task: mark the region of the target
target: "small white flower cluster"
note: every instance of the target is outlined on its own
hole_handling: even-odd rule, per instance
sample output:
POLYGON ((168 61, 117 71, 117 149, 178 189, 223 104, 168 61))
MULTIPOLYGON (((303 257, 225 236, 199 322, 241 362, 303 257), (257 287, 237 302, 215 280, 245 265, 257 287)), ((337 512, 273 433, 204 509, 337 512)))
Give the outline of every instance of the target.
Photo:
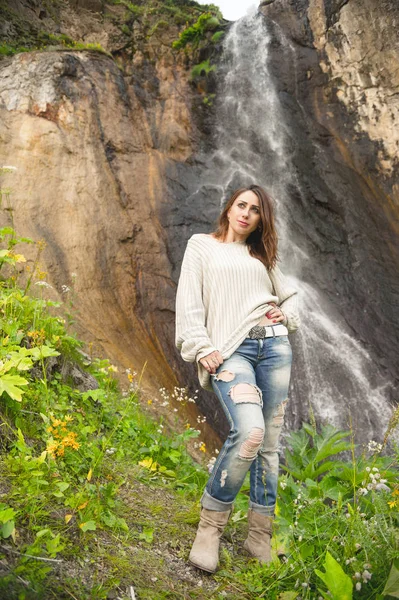
POLYGON ((164 425, 161 423, 160 422, 159 427, 157 430, 157 434, 158 433, 162 434, 163 432, 164 425))
POLYGON ((108 449, 107 448, 106 453, 107 455, 111 455, 115 453, 117 449, 112 447, 108 449))
POLYGON ((372 454, 376 454, 381 452, 382 448, 382 444, 377 442, 373 440, 370 440, 368 443, 367 447, 369 452, 372 454))
POLYGON ((380 490, 390 491, 390 488, 386 485, 388 480, 381 478, 378 467, 369 468, 371 467, 366 467, 367 477, 361 482, 363 487, 359 488, 359 494, 363 495, 367 495, 369 491, 375 490, 376 491, 382 491, 380 490))
POLYGON ((127 368, 125 371, 127 375, 129 382, 129 384, 128 393, 132 393, 137 390, 138 386, 138 384, 136 380, 137 375, 137 371, 132 372, 131 368, 127 368))
MULTIPOLYGON (((299 579, 297 579, 294 586, 295 589, 298 589, 300 585, 305 591, 309 586, 310 585, 306 582, 302 582, 302 584, 299 579)), ((300 598, 298 595, 297 599, 300 598)))
POLYGON ((362 587, 362 583, 365 584, 371 579, 372 575, 372 573, 370 573, 368 569, 370 569, 371 565, 367 563, 363 565, 363 569, 364 569, 362 573, 358 572, 355 572, 354 577, 357 581, 358 580, 355 587, 356 591, 360 591, 362 587))
POLYGON ((208 462, 207 464, 207 468, 209 473, 212 473, 216 461, 216 457, 211 457, 208 462))
MULTIPOLYGON (((160 405, 161 407, 165 407, 169 405, 170 401, 175 401, 181 403, 184 405, 188 402, 191 403, 195 403, 198 397, 199 396, 195 395, 191 398, 188 394, 187 388, 181 388, 175 386, 172 393, 170 395, 165 388, 158 388, 163 401, 160 405)), ((174 407, 173 412, 178 412, 178 409, 174 407)), ((199 390, 195 390, 195 394, 197 394, 199 390)))
POLYGON ((287 486, 287 485, 286 481, 280 481, 280 487, 284 490, 287 486))
POLYGON ((34 285, 41 287, 45 287, 51 289, 53 289, 51 285, 45 281, 38 281, 34 283, 36 284, 34 285))
POLYGON ((198 415, 197 418, 197 423, 202 424, 200 423, 204 423, 206 422, 206 418, 207 417, 198 415))
POLYGON ((63 294, 67 293, 71 291, 71 288, 66 285, 62 285, 61 288, 63 294))

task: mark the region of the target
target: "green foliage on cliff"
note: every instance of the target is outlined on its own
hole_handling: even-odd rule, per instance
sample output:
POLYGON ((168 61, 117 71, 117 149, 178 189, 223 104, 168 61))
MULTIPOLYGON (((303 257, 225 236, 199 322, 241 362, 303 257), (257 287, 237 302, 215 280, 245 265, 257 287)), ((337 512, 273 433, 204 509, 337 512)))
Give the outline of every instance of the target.
POLYGON ((206 60, 199 64, 194 66, 191 72, 191 78, 194 79, 204 75, 207 76, 210 72, 215 71, 216 71, 216 65, 210 65, 210 63, 209 59, 206 60))
MULTIPOLYGON (((171 44, 181 27, 189 27, 196 23, 199 17, 205 13, 210 14, 212 19, 222 20, 222 15, 219 8, 212 4, 202 5, 194 1, 186 0, 144 0, 133 2, 126 0, 110 0, 104 7, 103 15, 98 14, 98 19, 111 20, 124 36, 148 39, 165 31, 173 25, 176 29, 170 41, 171 44), (108 9, 113 6, 125 8, 126 12, 115 13, 108 9), (139 31, 134 30, 135 23, 139 23, 139 31)), ((11 56, 18 53, 36 50, 53 49, 96 50, 94 51, 105 52, 99 43, 86 44, 82 39, 74 39, 65 32, 59 34, 62 11, 73 12, 74 8, 57 0, 44 2, 40 7, 47 19, 41 22, 30 18, 28 10, 13 10, 4 1, 0 0, 0 20, 8 24, 7 34, 0 44, 0 56, 11 56), (46 23, 48 29, 44 29, 46 23)), ((133 45, 137 44, 136 38, 133 45)))
POLYGON ((206 13, 201 15, 193 25, 188 27, 180 34, 179 39, 172 43, 173 48, 178 50, 184 48, 189 44, 195 49, 199 46, 200 42, 203 41, 207 32, 215 30, 220 24, 218 19, 210 13, 206 13))
POLYGON ((30 47, 18 45, 18 43, 10 44, 4 43, 0 45, 0 56, 12 56, 19 53, 40 50, 85 50, 99 52, 111 56, 99 43, 86 43, 74 41, 71 37, 65 34, 53 34, 41 31, 37 33, 37 34, 30 47))

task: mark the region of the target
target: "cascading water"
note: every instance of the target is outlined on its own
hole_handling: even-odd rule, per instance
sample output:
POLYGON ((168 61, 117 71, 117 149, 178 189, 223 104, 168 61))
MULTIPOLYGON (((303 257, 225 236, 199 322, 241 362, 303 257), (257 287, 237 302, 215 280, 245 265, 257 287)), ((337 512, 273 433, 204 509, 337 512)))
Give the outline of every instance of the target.
POLYGON ((286 108, 282 106, 281 95, 276 86, 276 77, 270 73, 269 58, 277 37, 282 60, 295 61, 294 50, 284 39, 283 33, 273 24, 268 24, 261 14, 254 12, 234 23, 225 39, 223 56, 218 73, 220 84, 217 96, 214 142, 214 153, 206 158, 200 179, 206 183, 206 192, 198 188, 188 201, 195 201, 198 194, 209 195, 210 190, 224 202, 234 189, 255 182, 265 187, 276 200, 278 227, 283 270, 290 275, 300 291, 302 326, 293 340, 295 360, 292 381, 290 414, 288 418, 288 427, 298 427, 307 416, 310 406, 318 419, 342 427, 353 426, 358 436, 366 439, 381 438, 392 412, 388 398, 389 386, 365 347, 355 338, 351 328, 324 291, 331 287, 319 270, 309 242, 314 235, 311 221, 307 230, 298 226, 297 210, 305 213, 301 222, 306 221, 306 210, 297 167, 292 160, 293 154, 298 152, 298 144, 291 129, 286 108), (293 202, 293 196, 301 200, 293 202))

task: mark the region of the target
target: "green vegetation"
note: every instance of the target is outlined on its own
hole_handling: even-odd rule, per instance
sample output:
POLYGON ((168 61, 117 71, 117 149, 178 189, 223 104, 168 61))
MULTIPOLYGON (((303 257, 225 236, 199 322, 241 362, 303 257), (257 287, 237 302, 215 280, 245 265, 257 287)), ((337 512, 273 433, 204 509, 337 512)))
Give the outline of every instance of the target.
POLYGON ((181 32, 179 39, 172 43, 172 47, 177 50, 185 48, 189 43, 193 49, 198 48, 199 44, 204 40, 207 32, 212 31, 219 27, 219 19, 210 13, 203 13, 194 24, 188 27, 181 32))
MULTIPOLYGON (((18 237, 13 229, 10 190, 2 189, 0 194, 11 223, 0 230, 0 429, 0 597, 22 600, 45 598, 95 600, 118 597, 127 600, 135 592, 140 600, 182 599, 279 600, 365 600, 398 597, 399 529, 398 447, 388 451, 389 440, 399 421, 399 409, 394 413, 382 444, 371 441, 363 448, 355 448, 352 431, 337 431, 332 427, 307 424, 289 436, 280 484, 272 564, 263 567, 242 554, 249 486, 247 480, 237 500, 222 543, 221 568, 213 577, 206 577, 187 566, 186 562, 199 514, 199 500, 208 475, 205 467, 193 462, 186 449, 187 443, 194 443, 206 456, 206 445, 198 439, 199 431, 188 423, 171 427, 161 413, 193 401, 185 389, 159 390, 159 398, 143 398, 140 389, 141 375, 131 368, 115 379, 117 369, 107 360, 87 357, 60 311, 66 309, 50 298, 52 291, 40 262, 45 243, 18 237), (73 379, 71 365, 87 378, 84 388, 73 379), (37 248, 34 258, 26 261, 22 247, 37 248)), ((73 294, 73 283, 62 287, 65 298, 73 294)))
POLYGON ((191 78, 194 79, 203 76, 207 76, 210 72, 215 71, 216 71, 216 65, 210 65, 210 63, 209 59, 206 60, 199 64, 194 66, 191 72, 191 78))
POLYGON ((87 43, 77 42, 68 36, 63 34, 55 35, 44 32, 40 32, 35 41, 35 45, 28 47, 4 43, 0 45, 0 56, 11 56, 19 53, 40 50, 85 50, 99 52, 111 56, 100 44, 94 43, 87 43))
POLYGON ((216 31, 218 32, 214 33, 211 39, 212 42, 215 43, 219 42, 223 37, 225 34, 225 32, 223 31, 216 31))

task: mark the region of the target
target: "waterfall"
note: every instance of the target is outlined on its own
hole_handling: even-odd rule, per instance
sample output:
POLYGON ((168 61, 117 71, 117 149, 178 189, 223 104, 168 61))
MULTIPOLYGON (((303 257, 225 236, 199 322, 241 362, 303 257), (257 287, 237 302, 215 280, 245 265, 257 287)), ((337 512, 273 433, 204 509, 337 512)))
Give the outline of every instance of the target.
MULTIPOLYGON (((318 420, 344 428, 352 424, 359 440, 381 439, 392 412, 389 399, 391 387, 363 343, 355 337, 353 330, 339 309, 339 302, 331 302, 331 294, 334 286, 320 270, 310 242, 316 235, 313 221, 306 227, 306 193, 298 175, 298 167, 293 160, 293 154, 301 152, 287 116, 287 107, 282 105, 282 95, 276 84, 276 74, 270 71, 270 57, 277 43, 281 61, 291 61, 294 78, 296 73, 295 51, 275 24, 269 23, 259 12, 253 12, 233 24, 224 41, 223 56, 218 69, 219 86, 215 109, 215 129, 213 133, 213 151, 203 159, 201 177, 204 199, 212 192, 221 199, 220 209, 233 190, 249 183, 257 183, 265 187, 277 201, 277 224, 280 242, 281 267, 299 289, 302 325, 299 331, 293 336, 294 364, 291 386, 291 402, 288 419, 288 427, 298 427, 311 406, 318 420)), ((303 109, 298 105, 295 115, 297 119, 303 109)), ((202 189, 197 189, 191 200, 200 193, 202 189)))

